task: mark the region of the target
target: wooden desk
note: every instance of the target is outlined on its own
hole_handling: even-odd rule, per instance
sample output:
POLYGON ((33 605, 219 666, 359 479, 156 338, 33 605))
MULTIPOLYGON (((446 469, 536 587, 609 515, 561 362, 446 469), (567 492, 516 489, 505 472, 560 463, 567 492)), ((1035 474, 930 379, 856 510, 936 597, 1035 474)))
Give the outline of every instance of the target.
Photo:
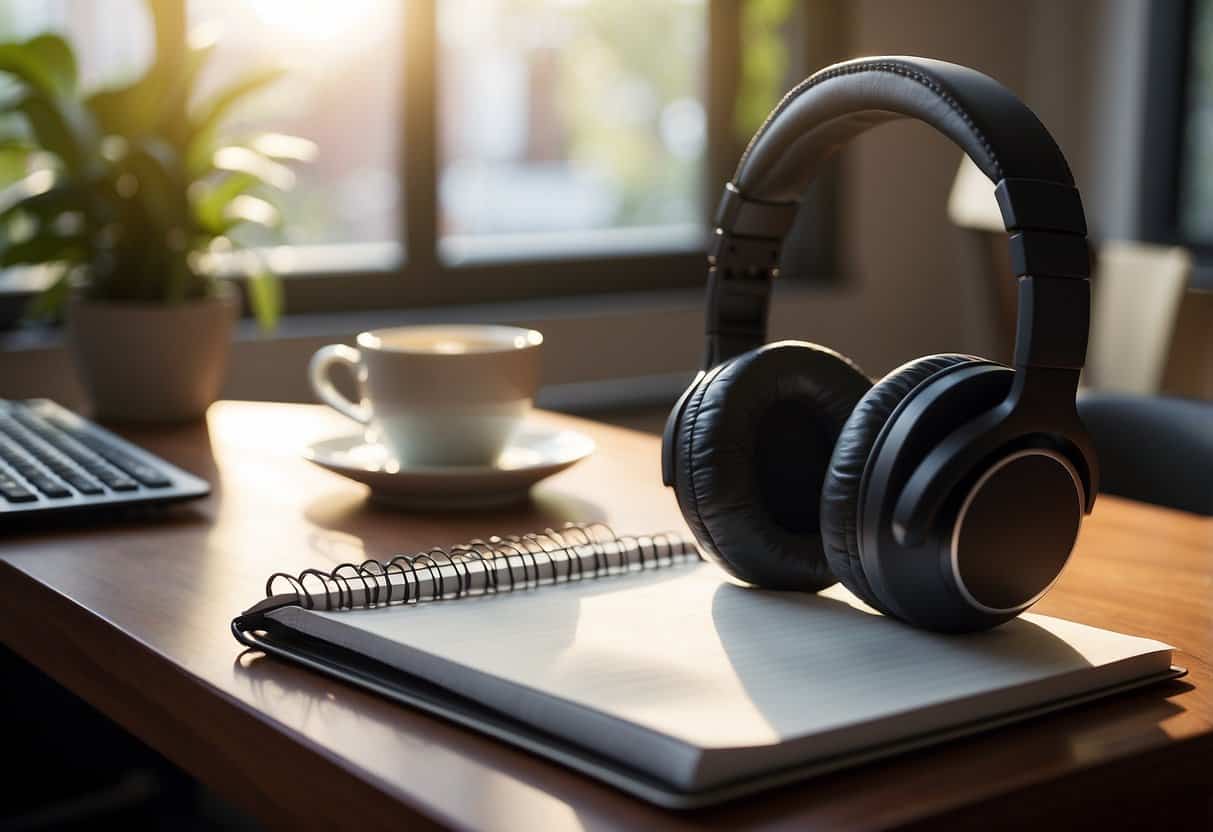
POLYGON ((0 544, 0 639, 145 741, 271 825, 394 827, 434 824, 480 828, 886 828, 894 825, 1008 827, 1034 820, 1164 824, 1189 828, 1209 825, 1213 753, 1213 521, 1106 497, 1085 526, 1073 564, 1039 610, 1171 642, 1192 673, 1185 680, 775 792, 741 803, 690 814, 668 814, 525 753, 286 664, 240 650, 228 632, 229 618, 260 598, 264 581, 272 571, 331 566, 504 531, 525 531, 569 520, 603 519, 625 532, 681 527, 673 497, 660 486, 656 437, 554 415, 541 418, 590 432, 600 444, 595 457, 538 487, 530 506, 478 515, 412 516, 368 507, 361 488, 301 461, 298 450, 309 440, 347 430, 349 425, 319 407, 222 402, 211 409, 207 427, 132 433, 132 438, 215 483, 215 495, 156 522, 13 534, 0 544))

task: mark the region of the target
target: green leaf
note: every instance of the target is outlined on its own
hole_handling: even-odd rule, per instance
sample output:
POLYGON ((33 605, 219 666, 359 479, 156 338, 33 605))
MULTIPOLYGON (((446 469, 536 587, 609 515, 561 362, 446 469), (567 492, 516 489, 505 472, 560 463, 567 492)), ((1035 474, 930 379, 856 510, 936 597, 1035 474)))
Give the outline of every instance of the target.
POLYGON ((263 267, 257 271, 247 275, 247 289, 250 306, 261 330, 267 332, 276 328, 283 310, 283 293, 281 283, 278 278, 267 269, 263 267))
POLYGON ((318 148, 315 142, 301 137, 278 133, 267 132, 256 135, 243 144, 266 158, 278 161, 310 162, 315 160, 318 154, 318 148))
MULTIPOLYGON (((86 195, 81 188, 73 184, 61 184, 42 189, 40 180, 32 186, 16 192, 19 196, 11 198, 8 190, 0 194, 0 224, 8 222, 20 213, 33 218, 41 229, 53 224, 63 213, 84 212, 86 195)), ((49 172, 41 171, 31 175, 16 186, 18 187, 40 175, 49 172)))
POLYGON ((295 185, 295 175, 289 168, 246 147, 230 146, 217 149, 212 155, 211 165, 218 170, 249 175, 264 183, 280 190, 288 190, 295 185))
POLYGON ((146 76, 126 86, 98 90, 84 99, 84 105, 91 113, 104 133, 129 137, 137 137, 151 131, 158 121, 163 101, 150 87, 146 76))
POLYGON ((0 142, 0 187, 5 187, 23 178, 27 175, 29 167, 29 160, 35 149, 31 144, 15 140, 6 142, 0 142))
POLYGON ((0 72, 6 72, 16 77, 40 94, 48 98, 71 97, 75 92, 77 76, 76 62, 71 48, 62 37, 52 34, 42 34, 22 43, 0 43, 0 72))
POLYGON ((77 69, 76 60, 71 46, 59 35, 47 33, 37 36, 25 44, 39 59, 50 79, 56 93, 64 97, 72 96, 76 93, 77 79, 77 69))
POLYGON ((188 115, 188 104, 193 97, 196 82, 215 47, 214 42, 200 46, 189 46, 179 59, 176 48, 167 54, 159 54, 144 79, 145 92, 154 99, 155 113, 150 116, 151 123, 146 132, 154 132, 164 137, 177 148, 184 150, 190 141, 191 127, 188 115))
POLYGON ((26 94, 17 105, 17 109, 24 114, 37 141, 43 148, 59 157, 70 172, 80 172, 92 162, 98 146, 99 136, 91 116, 78 101, 71 99, 60 99, 52 102, 37 94, 26 94))
POLYGON ((33 137, 27 119, 19 112, 13 110, 19 103, 19 97, 0 112, 0 140, 7 144, 21 144, 36 149, 32 141, 33 137))
POLYGON ((279 228, 281 218, 276 208, 266 200, 246 194, 242 194, 233 198, 225 208, 223 214, 226 221, 225 231, 236 225, 243 223, 248 223, 270 228, 279 228))
POLYGON ((67 268, 62 268, 59 275, 41 292, 31 299, 24 312, 24 316, 27 320, 50 322, 56 322, 62 320, 70 293, 71 287, 71 270, 67 268))
POLYGON ((12 183, 0 191, 0 216, 6 215, 25 201, 48 191, 54 187, 55 179, 53 172, 48 170, 37 170, 12 183))
POLYGON ((197 107, 190 117, 188 130, 183 143, 187 148, 187 164, 191 171, 203 171, 210 160, 218 126, 236 104, 246 97, 281 78, 285 70, 274 68, 250 73, 223 88, 208 100, 197 107))
POLYGON ((164 299, 170 302, 181 302, 191 297, 191 288, 196 282, 196 277, 184 256, 175 256, 170 258, 165 266, 167 270, 165 276, 164 299))
POLYGON ((236 173, 227 176, 215 185, 207 186, 194 186, 199 194, 194 201, 194 215, 200 227, 212 234, 222 234, 230 224, 225 220, 224 211, 234 198, 246 192, 260 182, 255 177, 244 173, 236 173))
POLYGON ((187 48, 180 86, 177 91, 181 95, 182 102, 188 102, 198 78, 208 62, 216 47, 216 43, 212 41, 201 45, 192 45, 187 48))
POLYGON ((56 262, 79 262, 84 258, 85 245, 79 237, 74 235, 62 236, 51 233, 40 233, 26 240, 7 244, 0 253, 0 265, 5 267, 23 264, 38 264, 56 262))
POLYGON ((162 229, 180 228, 180 234, 184 235, 190 226, 192 218, 185 184, 182 180, 180 166, 175 149, 163 140, 145 138, 135 142, 127 153, 116 165, 119 176, 130 175, 137 184, 137 189, 132 198, 143 206, 147 218, 156 226, 162 229))
POLYGON ((188 133, 184 109, 198 75, 213 51, 214 43, 203 46, 187 48, 183 61, 158 59, 141 78, 125 86, 100 90, 85 98, 85 104, 107 133, 133 138, 160 132, 174 143, 183 145, 188 133))

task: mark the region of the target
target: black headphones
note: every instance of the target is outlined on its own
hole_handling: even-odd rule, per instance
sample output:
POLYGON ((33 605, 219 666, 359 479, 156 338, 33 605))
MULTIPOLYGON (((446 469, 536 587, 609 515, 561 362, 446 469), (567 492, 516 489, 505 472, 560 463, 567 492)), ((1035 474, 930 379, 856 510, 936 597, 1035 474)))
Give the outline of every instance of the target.
POLYGON ((1013 93, 991 78, 965 67, 923 58, 889 57, 854 60, 825 68, 795 87, 777 106, 747 147, 718 210, 707 296, 707 353, 704 366, 670 413, 663 440, 663 476, 706 555, 739 580, 766 588, 818 591, 838 580, 870 606, 914 625, 950 633, 990 628, 1024 611, 1050 588, 1069 558, 1084 513, 1090 513, 1098 487, 1098 468, 1090 440, 1076 413, 1075 397, 1086 350, 1089 312, 1089 260, 1084 213, 1068 164, 1045 127, 1013 93), (853 137, 879 124, 907 116, 928 123, 960 145, 994 184, 1020 286, 1014 369, 972 355, 931 355, 902 365, 874 385, 851 360, 827 348, 799 341, 764 344, 770 291, 785 233, 822 161, 853 137))

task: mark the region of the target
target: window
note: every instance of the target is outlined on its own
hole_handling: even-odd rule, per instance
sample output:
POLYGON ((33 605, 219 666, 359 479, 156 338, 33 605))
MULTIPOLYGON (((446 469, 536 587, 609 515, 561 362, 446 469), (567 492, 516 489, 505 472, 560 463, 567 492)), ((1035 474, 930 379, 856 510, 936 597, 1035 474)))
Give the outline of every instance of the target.
POLYGON ((1184 245, 1197 255, 1197 284, 1213 287, 1213 0, 1151 4, 1144 133, 1140 172, 1140 237, 1155 242, 1184 245))
POLYGON ((1213 1, 1199 0, 1190 11, 1190 45, 1188 49, 1184 123, 1181 136, 1181 185, 1179 190, 1178 223, 1183 239, 1213 245, 1213 1))
POLYGON ((45 31, 55 31, 64 34, 72 43, 77 56, 81 81, 85 87, 120 82, 129 79, 145 68, 150 61, 154 50, 154 39, 141 0, 103 0, 97 3, 86 0, 6 0, 0 7, 0 39, 9 40, 29 38, 45 31))
MULTIPOLYGON (((152 0, 170 10, 182 37, 216 44, 201 83, 213 86, 254 67, 281 65, 288 74, 232 115, 227 126, 240 133, 268 130, 298 135, 317 143, 317 159, 296 169, 294 188, 281 199, 286 239, 274 244, 270 261, 285 278, 288 312, 305 312, 486 301, 532 296, 702 284, 709 216, 747 136, 737 126, 737 112, 757 102, 745 66, 763 68, 771 98, 828 56, 826 0, 333 0, 152 0), (758 31, 763 61, 746 61, 741 41, 758 31)), ((86 84, 122 79, 146 67, 155 42, 140 0, 11 0, 0 8, 0 33, 23 36, 49 27, 65 31, 81 54, 86 84)), ((820 233, 830 211, 806 210, 807 224, 820 233)), ((797 273, 828 262, 811 258, 797 273)))
POLYGON ((319 147, 314 161, 296 167, 296 184, 282 199, 284 231, 289 244, 380 243, 399 238, 398 129, 401 119, 402 5, 394 0, 188 0, 190 37, 216 44, 201 82, 213 88, 255 67, 274 65, 286 69, 286 76, 252 98, 226 124, 235 132, 274 131, 307 138, 319 147))
POLYGON ((696 245, 702 232, 702 195, 706 121, 703 82, 707 18, 704 0, 591 0, 538 3, 521 0, 443 0, 439 4, 440 232, 448 242, 475 236, 531 234, 532 246, 552 245, 554 231, 570 241, 604 229, 643 229, 676 245, 696 245))

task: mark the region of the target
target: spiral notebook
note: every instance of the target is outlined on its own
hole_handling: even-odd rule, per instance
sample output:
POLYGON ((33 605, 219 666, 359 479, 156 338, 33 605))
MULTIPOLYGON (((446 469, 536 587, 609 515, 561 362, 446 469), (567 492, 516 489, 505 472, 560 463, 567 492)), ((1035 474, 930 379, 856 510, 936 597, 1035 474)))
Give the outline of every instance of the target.
POLYGON ((915 630, 871 610, 838 586, 817 595, 769 592, 732 585, 679 534, 619 537, 602 525, 479 541, 394 559, 269 578, 266 598, 232 622, 232 631, 241 643, 296 662, 521 746, 658 804, 675 808, 699 806, 984 730, 1181 674, 1166 644, 1030 613, 985 634, 946 636, 915 630))

